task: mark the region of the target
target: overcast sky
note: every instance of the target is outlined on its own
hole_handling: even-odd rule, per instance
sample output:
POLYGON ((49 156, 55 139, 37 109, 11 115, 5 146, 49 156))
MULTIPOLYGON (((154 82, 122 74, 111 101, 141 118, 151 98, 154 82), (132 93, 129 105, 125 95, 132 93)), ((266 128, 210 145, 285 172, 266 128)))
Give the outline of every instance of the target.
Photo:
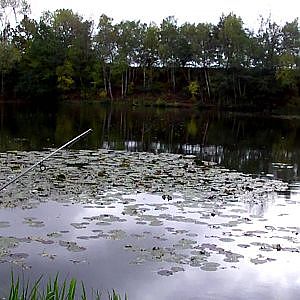
POLYGON ((33 17, 38 18, 43 10, 48 10, 52 11, 61 8, 70 8, 86 18, 91 18, 97 20, 100 15, 104 13, 118 22, 122 20, 140 20, 147 23, 153 21, 160 24, 163 19, 168 16, 175 16, 178 20, 180 24, 186 21, 193 23, 208 22, 217 23, 222 13, 227 14, 231 12, 241 16, 246 26, 255 29, 258 25, 258 19, 260 15, 267 17, 271 14, 272 19, 280 24, 290 21, 300 16, 300 0, 224 0, 152 0, 148 1, 138 0, 28 0, 31 5, 33 17))

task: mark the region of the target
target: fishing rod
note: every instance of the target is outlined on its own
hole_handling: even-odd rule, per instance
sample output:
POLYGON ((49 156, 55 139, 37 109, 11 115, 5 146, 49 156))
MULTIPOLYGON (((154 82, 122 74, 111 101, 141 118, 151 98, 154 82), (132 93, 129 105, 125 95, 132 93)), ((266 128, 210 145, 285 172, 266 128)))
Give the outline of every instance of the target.
POLYGON ((54 151, 49 154, 39 161, 30 167, 7 183, 0 188, 0 192, 1 191, 16 181, 21 177, 23 176, 39 165, 41 165, 44 161, 48 159, 55 154, 61 150, 72 144, 76 142, 83 137, 93 131, 91 130, 93 129, 89 129, 84 132, 66 143, 54 151))

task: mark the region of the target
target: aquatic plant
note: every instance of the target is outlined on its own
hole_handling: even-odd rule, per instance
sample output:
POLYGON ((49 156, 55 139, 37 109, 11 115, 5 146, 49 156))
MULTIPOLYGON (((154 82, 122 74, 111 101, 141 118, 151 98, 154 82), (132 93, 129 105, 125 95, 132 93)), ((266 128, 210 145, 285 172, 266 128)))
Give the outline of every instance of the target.
MULTIPOLYGON (((87 295, 85 286, 83 282, 81 282, 81 288, 80 292, 77 292, 77 280, 73 278, 69 281, 65 280, 60 284, 58 273, 54 279, 50 278, 49 279, 45 287, 43 289, 40 285, 43 276, 40 276, 30 287, 30 283, 28 280, 25 285, 21 283, 19 277, 16 280, 12 272, 11 277, 10 288, 8 297, 4 297, 3 299, 14 300, 72 300, 76 299, 87 300, 89 299, 87 295)), ((122 297, 113 289, 112 293, 108 293, 108 300, 122 300, 122 297)), ((92 291, 92 299, 99 300, 101 299, 101 293, 98 291, 92 291)), ((126 293, 124 300, 128 300, 126 293)))
MULTIPOLYGON (((109 300, 122 300, 121 296, 119 295, 113 290, 112 294, 109 294, 109 300)), ((126 293, 125 295, 125 300, 128 300, 126 293)))

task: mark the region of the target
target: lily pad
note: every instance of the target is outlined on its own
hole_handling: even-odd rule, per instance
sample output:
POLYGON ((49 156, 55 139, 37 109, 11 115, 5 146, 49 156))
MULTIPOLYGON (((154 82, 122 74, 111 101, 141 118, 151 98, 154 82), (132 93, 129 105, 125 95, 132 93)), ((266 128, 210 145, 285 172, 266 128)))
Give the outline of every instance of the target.
POLYGON ((169 270, 161 270, 157 272, 159 275, 164 276, 169 276, 173 275, 173 272, 169 270))

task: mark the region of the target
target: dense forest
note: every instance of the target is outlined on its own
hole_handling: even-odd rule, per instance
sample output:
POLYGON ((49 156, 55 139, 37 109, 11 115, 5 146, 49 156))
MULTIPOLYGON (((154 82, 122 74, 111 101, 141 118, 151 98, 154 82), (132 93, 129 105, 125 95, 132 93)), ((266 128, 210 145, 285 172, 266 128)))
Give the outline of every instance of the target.
POLYGON ((202 23, 195 24, 187 23, 179 25, 175 17, 167 17, 158 25, 154 23, 146 24, 139 21, 122 21, 114 24, 113 19, 105 15, 99 17, 98 23, 88 20, 70 10, 62 9, 51 12, 44 12, 38 21, 30 18, 30 6, 23 0, 0 0, 0 49, 1 97, 5 102, 12 99, 33 100, 46 103, 55 99, 109 99, 113 101, 121 99, 147 98, 156 101, 181 101, 190 100, 201 105, 226 106, 247 106, 271 109, 292 101, 300 106, 300 33, 298 19, 281 26, 269 18, 260 17, 260 26, 257 32, 245 27, 242 19, 234 14, 221 15, 218 24, 202 23))

